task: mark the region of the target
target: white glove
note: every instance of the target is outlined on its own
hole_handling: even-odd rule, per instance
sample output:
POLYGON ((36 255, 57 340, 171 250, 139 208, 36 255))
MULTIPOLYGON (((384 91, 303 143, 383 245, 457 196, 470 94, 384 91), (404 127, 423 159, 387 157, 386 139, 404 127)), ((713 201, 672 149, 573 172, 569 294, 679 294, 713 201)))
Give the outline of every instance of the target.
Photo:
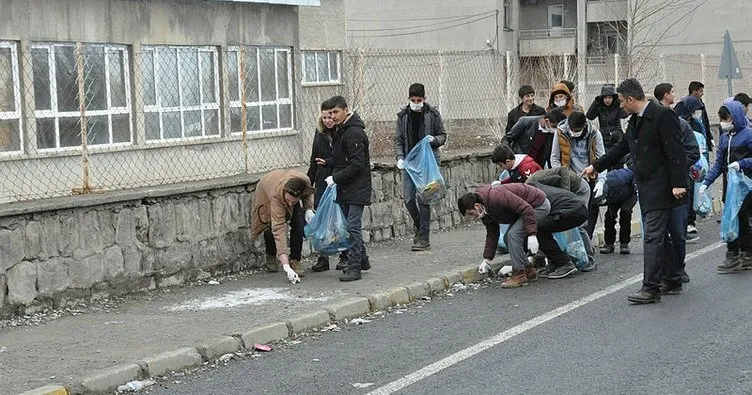
POLYGON ((403 159, 399 159, 397 162, 397 168, 401 170, 405 168, 404 164, 404 160, 403 159))
POLYGON ((497 180, 498 181, 494 181, 491 183, 491 187, 493 188, 497 186, 501 185, 501 182, 497 180))
POLYGON ((283 266, 283 268, 287 275, 288 280, 293 284, 301 282, 298 274, 291 268, 289 264, 283 266))
POLYGON ((429 143, 433 143, 435 141, 435 137, 432 135, 427 135, 429 143))
POLYGON ((327 176, 329 177, 325 178, 325 182, 327 183, 327 186, 333 186, 335 184, 332 176, 327 176))
POLYGON ((479 273, 484 274, 490 271, 491 269, 490 261, 488 259, 484 259, 480 265, 479 264, 478 271, 479 273))
POLYGON ((315 214, 315 212, 314 211, 309 209, 310 210, 306 210, 305 215, 305 219, 306 223, 310 223, 313 218, 315 214))
POLYGON ((536 254, 539 250, 539 243, 537 237, 534 235, 532 235, 527 237, 527 245, 529 250, 532 254, 536 254))
POLYGON ((707 186, 703 184, 704 185, 701 185, 698 191, 698 192, 702 198, 704 196, 708 187, 707 186))
POLYGON ((600 181, 598 182, 597 182, 593 192, 594 194, 594 198, 596 199, 600 198, 603 194, 604 190, 604 182, 600 181))
POLYGON ((733 162, 727 166, 729 169, 733 169, 737 171, 741 170, 740 169, 740 164, 737 162, 733 162))

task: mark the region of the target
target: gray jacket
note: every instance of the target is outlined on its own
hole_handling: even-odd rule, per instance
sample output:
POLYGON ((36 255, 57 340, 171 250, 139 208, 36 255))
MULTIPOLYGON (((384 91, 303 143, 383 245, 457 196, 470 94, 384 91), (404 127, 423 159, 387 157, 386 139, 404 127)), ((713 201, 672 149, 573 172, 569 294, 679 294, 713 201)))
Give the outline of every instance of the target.
POLYGON ((441 116, 438 110, 427 103, 425 103, 422 110, 424 117, 424 128, 420 131, 418 141, 410 141, 410 127, 409 122, 411 109, 408 105, 398 113, 398 117, 394 142, 395 156, 397 160, 402 159, 408 154, 410 147, 414 147, 423 138, 428 135, 432 135, 436 138, 431 144, 435 155, 438 157, 438 148, 445 144, 447 137, 441 116))
POLYGON ((501 143, 510 147, 515 154, 528 154, 531 148, 533 139, 537 130, 539 129, 541 116, 525 116, 520 118, 503 137, 501 143))

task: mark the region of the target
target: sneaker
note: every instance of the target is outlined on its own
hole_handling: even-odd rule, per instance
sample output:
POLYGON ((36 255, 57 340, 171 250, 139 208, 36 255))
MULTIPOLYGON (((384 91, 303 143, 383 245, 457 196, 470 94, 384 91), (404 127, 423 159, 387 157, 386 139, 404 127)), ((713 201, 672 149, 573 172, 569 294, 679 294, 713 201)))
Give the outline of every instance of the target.
POLYGON ((605 244, 600 250, 600 253, 603 254, 609 254, 614 253, 615 249, 614 245, 605 244))
POLYGON ((342 254, 340 254, 339 260, 337 264, 335 269, 338 271, 343 271, 346 269, 347 263, 347 259, 346 252, 342 254))
POLYGON ((742 261, 740 254, 728 254, 727 252, 726 258, 722 264, 718 265, 717 270, 718 274, 727 274, 740 272, 743 270, 742 261))
POLYGON ((302 266, 302 263, 298 260, 290 260, 290 267, 297 273, 299 277, 305 277, 305 272, 302 266))
POLYGON ((742 251, 740 255, 741 257, 742 265, 742 269, 745 270, 752 270, 752 252, 748 252, 742 251))
POLYGON ((573 263, 570 262, 566 264, 557 268, 552 272, 549 273, 548 276, 549 279, 561 279, 566 277, 578 271, 573 263))
POLYGON ((694 234, 698 233, 697 228, 693 225, 688 225, 687 228, 687 233, 690 234, 694 234))
POLYGON ((619 253, 622 255, 627 255, 631 254, 631 249, 628 243, 623 243, 621 244, 620 245, 620 249, 619 253))
POLYGON ((538 281, 539 277, 536 269, 532 267, 526 267, 525 270, 525 274, 527 281, 538 281))
POLYGON ((527 285, 528 280, 526 275, 526 271, 521 270, 512 276, 501 283, 501 288, 516 288, 521 287, 527 285))
POLYGON ((412 251, 425 251, 429 249, 430 249, 430 243, 428 240, 422 239, 418 239, 416 243, 414 243, 412 247, 412 251))
POLYGON ((277 261, 277 257, 275 255, 271 255, 267 254, 265 258, 265 267, 269 273, 275 273, 279 271, 279 265, 277 261))
POLYGON ((330 266, 328 257, 326 256, 319 256, 319 257, 316 264, 311 267, 311 271, 314 272, 321 272, 330 270, 330 266))
POLYGON ((660 290, 660 294, 663 295, 674 295, 682 293, 683 289, 683 288, 681 283, 677 284, 673 284, 665 283, 661 286, 660 290))
POLYGON ((360 280, 362 278, 361 273, 361 271, 356 269, 346 269, 342 275, 340 275, 339 280, 342 282, 348 282, 360 280))
POLYGON ((592 262, 588 261, 588 262, 584 267, 577 269, 581 272, 591 272, 597 270, 597 265, 595 261, 592 262))
POLYGON ((686 243, 689 244, 696 244, 699 242, 700 238, 698 235, 694 234, 690 235, 691 234, 688 234, 686 239, 686 243))
POLYGON ((681 279, 682 283, 688 283, 690 282, 690 278, 686 272, 686 271, 682 269, 680 272, 681 279))
POLYGON ((661 296, 659 292, 654 293, 645 291, 639 291, 638 293, 632 294, 627 297, 628 301, 634 304, 648 304, 653 303, 660 302, 661 296))
POLYGON ((367 255, 364 260, 361 263, 361 271, 367 271, 371 269, 370 259, 367 255))
POLYGON ((549 275, 551 271, 550 267, 546 266, 545 267, 537 269, 537 276, 540 278, 548 278, 549 275))

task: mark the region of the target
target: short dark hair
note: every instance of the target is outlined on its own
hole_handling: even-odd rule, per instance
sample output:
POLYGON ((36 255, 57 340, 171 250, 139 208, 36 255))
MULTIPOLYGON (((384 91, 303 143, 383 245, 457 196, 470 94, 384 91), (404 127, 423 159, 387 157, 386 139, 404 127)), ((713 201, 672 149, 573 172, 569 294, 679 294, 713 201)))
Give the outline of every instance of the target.
POLYGON ((465 215, 467 211, 473 208, 475 204, 482 204, 480 197, 477 193, 471 192, 458 198, 458 208, 461 214, 465 215))
POLYGON ((529 85, 523 85, 518 89, 518 94, 519 98, 525 98, 523 97, 527 95, 536 93, 533 87, 529 85))
POLYGON ((669 93, 670 93, 673 88, 673 85, 669 83, 660 83, 655 87, 654 92, 654 97, 659 101, 663 100, 664 96, 669 93))
POLYGON ((734 96, 734 101, 736 101, 740 103, 745 107, 752 103, 752 98, 750 98, 750 96, 745 93, 739 93, 734 96))
POLYGON ((555 124, 559 123, 567 118, 562 108, 558 107, 553 109, 549 111, 543 115, 543 119, 547 119, 552 122, 551 123, 555 124))
POLYGON ((344 97, 340 96, 335 96, 322 103, 322 110, 326 111, 327 110, 331 110, 335 108, 347 109, 348 107, 347 103, 344 97))
POLYGON ((298 198, 302 198, 304 196, 308 196, 312 194, 314 190, 307 181, 301 178, 292 178, 287 181, 284 187, 284 190, 294 197, 298 198))
POLYGON ((688 88, 688 94, 690 94, 690 95, 694 92, 700 89, 702 89, 706 86, 701 82, 697 81, 691 81, 688 88))
POLYGON ((732 116, 729 110, 726 106, 721 106, 719 109, 718 114, 720 119, 727 119, 732 118, 732 116))
POLYGON ((643 89, 641 85, 637 79, 633 78, 628 78, 620 83, 617 89, 617 93, 621 94, 623 96, 627 97, 631 97, 637 100, 645 100, 645 94, 643 89))
POLYGON ((562 80, 559 82, 565 85, 566 85, 570 92, 570 95, 574 93, 575 88, 575 84, 573 82, 566 80, 562 80))
POLYGON ((419 83, 414 83, 410 85, 409 90, 409 97, 425 97, 425 88, 423 84, 419 83))
POLYGON ((515 157, 514 153, 510 147, 506 145, 502 144, 494 148, 493 155, 492 153, 491 159, 492 163, 496 164, 504 162, 507 160, 513 160, 515 157))
POLYGON ((582 128, 584 129, 586 125, 586 117, 584 113, 579 111, 575 111, 570 114, 567 122, 570 128, 578 129, 582 128))

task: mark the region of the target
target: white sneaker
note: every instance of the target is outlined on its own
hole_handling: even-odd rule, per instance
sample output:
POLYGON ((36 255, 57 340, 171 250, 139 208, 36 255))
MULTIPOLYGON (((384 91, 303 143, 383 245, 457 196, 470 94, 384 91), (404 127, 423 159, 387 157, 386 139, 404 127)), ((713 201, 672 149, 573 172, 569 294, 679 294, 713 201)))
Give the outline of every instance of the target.
POLYGON ((693 225, 688 225, 687 228, 687 233, 692 234, 693 234, 698 232, 696 227, 693 225))

